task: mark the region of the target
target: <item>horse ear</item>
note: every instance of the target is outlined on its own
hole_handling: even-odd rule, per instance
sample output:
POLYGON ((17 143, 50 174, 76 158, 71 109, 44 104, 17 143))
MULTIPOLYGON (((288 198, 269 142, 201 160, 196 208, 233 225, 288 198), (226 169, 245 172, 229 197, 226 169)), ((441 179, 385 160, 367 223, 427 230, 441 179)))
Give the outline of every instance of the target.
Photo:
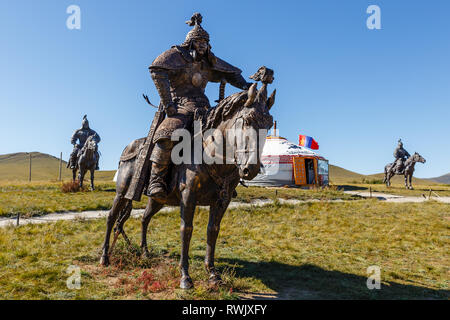
POLYGON ((250 107, 253 103, 255 99, 256 95, 256 91, 257 83, 253 83, 250 87, 247 94, 248 94, 248 97, 246 103, 243 105, 246 107, 250 107))
POLYGON ((276 93, 276 89, 275 89, 270 96, 267 101, 267 107, 269 111, 273 105, 274 105, 276 93))

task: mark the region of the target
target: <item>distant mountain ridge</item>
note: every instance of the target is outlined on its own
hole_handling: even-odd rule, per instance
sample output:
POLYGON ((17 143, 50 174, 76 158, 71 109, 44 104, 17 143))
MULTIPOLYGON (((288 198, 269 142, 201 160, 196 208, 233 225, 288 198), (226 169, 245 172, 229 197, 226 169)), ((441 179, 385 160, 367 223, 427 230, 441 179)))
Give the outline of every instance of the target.
POLYGON ((441 176, 433 178, 428 179, 438 183, 445 184, 450 184, 450 173, 448 173, 441 176))

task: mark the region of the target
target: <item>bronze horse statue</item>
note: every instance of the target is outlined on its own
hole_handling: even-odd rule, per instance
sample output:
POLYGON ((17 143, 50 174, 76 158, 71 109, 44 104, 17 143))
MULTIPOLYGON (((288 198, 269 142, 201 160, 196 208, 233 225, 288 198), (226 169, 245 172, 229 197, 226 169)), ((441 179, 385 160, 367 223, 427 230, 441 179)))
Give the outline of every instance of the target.
POLYGON ((421 155, 416 152, 406 160, 404 164, 404 169, 401 173, 394 172, 395 163, 390 163, 385 166, 384 171, 384 178, 383 182, 386 183, 387 188, 391 185, 390 180, 394 175, 404 175, 405 181, 405 188, 412 190, 413 188, 411 183, 413 174, 415 167, 416 162, 425 163, 426 161, 421 155), (408 184, 409 181, 409 186, 408 184))
MULTIPOLYGON (((204 161, 200 164, 183 163, 178 165, 173 165, 169 177, 169 195, 164 204, 149 198, 146 208, 141 221, 141 250, 143 255, 149 257, 149 253, 146 239, 148 226, 151 219, 164 205, 180 206, 181 222, 180 232, 181 236, 181 250, 180 267, 181 275, 180 288, 187 289, 194 287, 189 272, 188 260, 190 242, 193 230, 193 221, 196 205, 210 206, 209 222, 207 228, 207 243, 205 265, 211 284, 218 284, 221 280, 219 275, 214 266, 214 252, 222 218, 241 179, 251 180, 258 174, 261 166, 260 157, 265 140, 266 134, 258 136, 257 150, 250 156, 249 139, 245 139, 243 150, 236 150, 225 156, 234 160, 221 163, 206 164, 204 161)), ((227 130, 240 129, 244 132, 252 129, 257 131, 263 129, 264 134, 271 128, 273 119, 269 112, 275 100, 275 90, 268 99, 266 83, 258 91, 255 82, 249 89, 234 94, 220 101, 216 107, 209 109, 203 118, 202 132, 208 129, 217 129, 222 135, 226 145, 233 142, 227 141, 227 130)), ((139 147, 144 143, 145 137, 134 141, 125 149, 122 155, 117 174, 116 187, 116 195, 110 212, 107 219, 107 229, 100 264, 109 265, 109 250, 110 234, 116 222, 115 235, 111 251, 119 234, 123 234, 126 241, 128 241, 123 230, 124 223, 129 218, 132 207, 132 201, 124 198, 133 175, 135 160, 139 151, 139 147), (129 154, 125 154, 125 150, 137 150, 129 154)), ((203 143, 204 150, 214 141, 206 139, 203 143)))
POLYGON ((80 151, 80 154, 77 160, 76 165, 72 170, 73 174, 73 181, 77 180, 76 179, 76 175, 77 171, 79 171, 78 175, 78 179, 80 188, 84 187, 83 186, 83 182, 85 175, 88 170, 90 171, 91 185, 91 189, 95 191, 94 182, 94 173, 96 168, 97 162, 99 155, 97 142, 94 140, 94 136, 89 136, 86 141, 84 145, 80 151))

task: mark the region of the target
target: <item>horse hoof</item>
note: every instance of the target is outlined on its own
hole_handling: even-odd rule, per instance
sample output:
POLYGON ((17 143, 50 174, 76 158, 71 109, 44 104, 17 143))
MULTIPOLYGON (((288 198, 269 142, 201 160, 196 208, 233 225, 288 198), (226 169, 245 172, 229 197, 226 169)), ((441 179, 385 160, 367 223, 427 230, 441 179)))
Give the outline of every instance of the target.
POLYGON ((142 249, 142 257, 149 259, 151 258, 151 253, 147 250, 149 249, 142 249))
POLYGON ((223 282, 220 276, 221 275, 215 274, 211 274, 208 280, 209 285, 212 286, 217 286, 223 284, 223 282))
POLYGON ((102 256, 100 260, 100 264, 103 266, 109 266, 109 257, 107 256, 102 256))
POLYGON ((183 277, 180 282, 180 288, 185 290, 192 289, 194 286, 192 279, 189 277, 183 277))

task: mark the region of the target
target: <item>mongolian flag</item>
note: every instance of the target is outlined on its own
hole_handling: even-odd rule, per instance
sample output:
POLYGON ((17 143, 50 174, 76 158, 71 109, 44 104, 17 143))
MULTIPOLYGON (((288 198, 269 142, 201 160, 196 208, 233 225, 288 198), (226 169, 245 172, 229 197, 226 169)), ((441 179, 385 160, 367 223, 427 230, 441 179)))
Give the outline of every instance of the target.
POLYGON ((299 135, 299 145, 302 146, 312 149, 316 150, 319 149, 319 145, 318 144, 312 137, 303 135, 299 135))

